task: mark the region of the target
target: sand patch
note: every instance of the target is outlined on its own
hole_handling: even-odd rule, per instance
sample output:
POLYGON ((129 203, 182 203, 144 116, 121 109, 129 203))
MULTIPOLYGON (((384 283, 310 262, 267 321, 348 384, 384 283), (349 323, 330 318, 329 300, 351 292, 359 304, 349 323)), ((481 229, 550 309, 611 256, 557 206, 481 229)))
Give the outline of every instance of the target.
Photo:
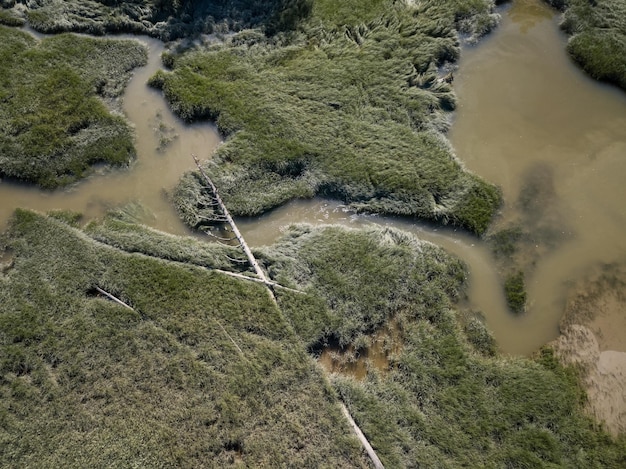
POLYGON ((561 324, 562 335, 552 344, 564 364, 573 364, 583 369, 583 382, 589 399, 588 409, 592 415, 606 424, 608 430, 614 435, 626 432, 626 266, 620 263, 598 266, 572 288, 561 324))

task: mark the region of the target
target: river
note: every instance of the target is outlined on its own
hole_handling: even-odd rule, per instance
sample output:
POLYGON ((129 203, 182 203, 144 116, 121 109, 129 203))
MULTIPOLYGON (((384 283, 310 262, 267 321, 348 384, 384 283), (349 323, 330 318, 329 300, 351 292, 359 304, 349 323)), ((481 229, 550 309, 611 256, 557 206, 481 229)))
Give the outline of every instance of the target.
MULTIPOLYGON (((242 232, 252 246, 273 243, 284 225, 295 222, 340 223, 352 226, 374 223, 397 226, 439 245, 462 258, 469 265, 469 307, 483 313, 503 352, 527 355, 557 336, 568 288, 598 264, 623 261, 626 256, 626 224, 625 187, 620 180, 626 169, 626 93, 592 81, 572 64, 565 51, 566 39, 558 29, 555 13, 537 0, 518 0, 502 10, 502 22, 495 32, 473 47, 465 47, 454 82, 459 104, 449 136, 457 152, 469 169, 502 187, 505 203, 495 227, 516 223, 532 233, 533 240, 518 256, 526 272, 529 301, 528 311, 519 316, 511 314, 506 307, 496 263, 483 241, 455 230, 386 217, 358 216, 345 210, 339 203, 324 200, 294 201, 261 217, 239 221, 242 232)), ((146 224, 172 233, 188 234, 166 197, 183 173, 194 167, 191 153, 207 159, 222 140, 212 125, 204 123, 187 126, 170 112, 161 95, 144 84, 159 67, 163 45, 154 39, 141 38, 150 48, 149 64, 135 73, 124 96, 123 110, 136 128, 138 158, 130 168, 121 170, 99 169, 96 174, 64 191, 44 192, 25 185, 4 181, 0 183, 0 229, 17 206, 39 210, 68 209, 83 212, 86 219, 102 216, 109 208, 137 201, 150 212, 141 219, 146 224)))

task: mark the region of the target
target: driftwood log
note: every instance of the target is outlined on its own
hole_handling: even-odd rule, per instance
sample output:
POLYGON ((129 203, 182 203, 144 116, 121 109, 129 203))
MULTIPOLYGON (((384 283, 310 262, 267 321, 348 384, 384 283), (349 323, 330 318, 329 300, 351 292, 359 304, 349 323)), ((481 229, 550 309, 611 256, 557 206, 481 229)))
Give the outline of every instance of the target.
MULTIPOLYGON (((275 304, 277 303, 273 290, 274 286, 295 292, 304 293, 299 291, 284 287, 268 279, 254 256, 219 195, 217 188, 202 168, 196 156, 192 156, 200 173, 212 191, 215 202, 219 207, 226 223, 230 226, 233 233, 247 257, 250 264, 253 268, 258 278, 254 278, 239 274, 224 271, 220 271, 221 273, 252 281, 256 281, 265 284, 268 288, 269 293, 275 304)), ((345 405, 340 403, 342 412, 372 461, 375 469, 384 469, 383 465, 365 436, 353 419, 345 405)), ((243 356, 243 352, 219 322, 218 323, 223 331, 243 356)))
POLYGON ((200 173, 212 191, 215 201, 219 207, 226 222, 230 227, 234 235, 245 254, 249 262, 259 279, 269 287, 272 298, 275 300, 274 294, 271 289, 270 284, 275 282, 270 282, 261 268, 235 223, 219 194, 217 188, 202 168, 196 156, 192 155, 193 158, 200 173))

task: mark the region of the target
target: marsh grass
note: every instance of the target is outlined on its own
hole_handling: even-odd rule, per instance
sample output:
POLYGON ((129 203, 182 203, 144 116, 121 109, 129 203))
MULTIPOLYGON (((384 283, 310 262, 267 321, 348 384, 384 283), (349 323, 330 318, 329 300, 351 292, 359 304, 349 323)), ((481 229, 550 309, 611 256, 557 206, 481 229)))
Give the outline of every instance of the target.
POLYGON ((275 32, 293 28, 301 18, 310 14, 311 0, 230 0, 226 1, 132 0, 123 2, 106 0, 4 0, 1 5, 6 9, 20 3, 20 10, 34 29, 44 33, 77 32, 98 35, 123 32, 127 33, 146 34, 168 41, 183 37, 245 29, 243 28, 262 25, 270 31, 275 32))
POLYGON ((622 467, 626 456, 626 440, 613 440, 581 413, 583 396, 574 373, 561 367, 547 348, 534 359, 500 357, 489 343, 489 334, 475 316, 458 318, 451 306, 463 288, 465 270, 460 262, 438 248, 399 230, 375 228, 360 231, 336 227, 293 226, 279 243, 255 253, 274 279, 306 291, 279 295, 280 310, 272 302, 262 286, 209 271, 196 265, 224 252, 221 248, 136 227, 124 213, 115 213, 82 231, 74 227, 77 214, 56 212, 53 217, 17 209, 1 247, 12 257, 12 267, 0 275, 0 463, 4 467, 231 467, 369 467, 359 446, 351 435, 335 403, 339 394, 387 467, 622 467), (335 375, 331 389, 305 349, 336 336, 357 349, 371 343, 378 330, 392 324, 394 329, 394 348, 385 377, 371 366, 363 383, 335 375), (132 311, 96 294, 97 285, 134 307, 132 311), (162 259, 167 251, 177 262, 162 259))
MULTIPOLYGON (((253 467, 283 466, 304 467, 366 467, 358 442, 352 437, 319 370, 261 286, 208 271, 190 264, 175 263, 137 253, 131 254, 96 241, 62 221, 66 216, 52 218, 18 209, 12 221, 8 243, 14 257, 14 267, 0 278, 0 467, 229 467, 240 463, 253 467), (97 285, 134 307, 134 312, 93 293, 97 285)), ((155 246, 164 241, 148 229, 142 237, 155 236, 155 246)))
POLYGON ((520 313, 524 312, 526 305, 526 298, 527 296, 525 286, 524 274, 522 271, 518 271, 506 277, 504 284, 505 297, 508 305, 511 310, 516 313, 520 313))
MULTIPOLYGON (((228 139, 205 168, 216 181, 230 210, 237 215, 256 215, 294 198, 311 197, 316 194, 343 200, 359 210, 417 217, 458 225, 479 234, 485 230, 501 200, 499 190, 464 169, 442 134, 448 127, 448 113, 455 107, 455 98, 449 85, 437 78, 437 66, 458 57, 457 27, 461 19, 491 18, 491 2, 420 2, 419 7, 385 1, 371 2, 372 10, 357 2, 317 2, 313 4, 312 17, 300 23, 298 31, 267 37, 257 31, 245 31, 226 40, 222 45, 210 44, 166 57, 172 72, 158 72, 149 83, 163 91, 173 110, 186 120, 213 119, 228 139)), ((198 219, 205 206, 196 176, 187 175, 177 192, 176 201, 186 221, 198 219)))
POLYGON ((343 345, 344 353, 338 356, 348 362, 355 360, 363 344, 369 344, 381 329, 393 323, 398 344, 384 373, 368 366, 365 379, 359 381, 339 374, 333 375, 332 383, 386 467, 565 467, 569 468, 620 467, 626 462, 626 438, 614 440, 585 415, 583 409, 584 396, 575 371, 561 367, 550 349, 542 349, 533 359, 500 356, 492 338, 477 314, 458 314, 453 305, 463 290, 465 270, 461 263, 439 248, 397 230, 380 227, 356 230, 330 226, 313 228, 305 224, 289 228, 283 240, 259 254, 273 278, 305 291, 307 296, 291 294, 278 296, 281 308, 312 351, 326 344, 343 345))
POLYGON ((37 41, 31 36, 21 31, 0 26, 0 55, 3 65, 0 71, 0 101, 0 175, 36 183, 46 189, 68 184, 84 176, 92 164, 102 162, 114 165, 126 165, 135 154, 132 129, 121 115, 111 113, 102 99, 120 96, 133 68, 145 63, 147 54, 144 46, 135 41, 98 40, 70 35, 62 35, 37 41))
POLYGON ((17 27, 25 25, 25 20, 19 16, 15 13, 9 10, 0 9, 0 24, 7 26, 17 27))
POLYGON ((564 10, 561 26, 564 31, 571 36, 568 42, 567 49, 572 58, 590 75, 596 79, 612 83, 626 90, 626 0, 566 0, 557 2, 549 1, 553 5, 564 10))

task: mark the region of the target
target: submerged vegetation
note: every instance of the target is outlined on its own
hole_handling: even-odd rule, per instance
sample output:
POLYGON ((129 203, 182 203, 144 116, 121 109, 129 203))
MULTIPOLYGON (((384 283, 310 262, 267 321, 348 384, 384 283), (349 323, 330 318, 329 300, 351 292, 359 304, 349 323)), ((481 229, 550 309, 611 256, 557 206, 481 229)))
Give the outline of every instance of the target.
MULTIPOLYGON (((226 39, 223 43, 210 42, 182 53, 170 52, 163 60, 173 70, 155 74, 150 84, 163 90, 174 111, 187 120, 212 118, 228 139, 206 166, 232 212, 238 215, 256 215, 292 199, 311 197, 316 194, 339 198, 359 210, 417 217, 458 225, 479 234, 485 230, 501 200, 498 189, 465 170, 442 133, 448 128, 449 111, 456 105, 450 84, 438 76, 438 67, 459 58, 458 28, 474 35, 483 34, 496 24, 491 2, 395 2, 388 0, 337 3, 319 0, 313 3, 310 16, 294 31, 268 36, 260 30, 247 30, 226 39)), ((210 211, 196 174, 189 174, 176 192, 176 202, 185 220, 195 227, 210 211)))
POLYGON ((0 26, 0 55, 2 63, 0 74, 0 175, 36 183, 46 189, 66 184, 81 178, 91 165, 101 162, 117 165, 126 164, 135 154, 131 127, 122 116, 110 112, 102 99, 116 98, 121 94, 133 68, 146 63, 146 49, 137 41, 99 40, 67 34, 38 40, 24 32, 0 26))
POLYGON ((213 271, 212 266, 228 269, 224 248, 164 234, 134 224, 118 212, 80 231, 75 213, 56 212, 50 217, 18 209, 0 246, 11 254, 0 274, 0 466, 52 467, 150 466, 223 467, 232 466, 367 467, 364 455, 341 416, 336 399, 344 401, 387 467, 621 467, 626 461, 626 440, 613 440, 581 413, 582 395, 573 373, 560 367, 548 349, 533 360, 499 357, 484 326, 476 318, 459 320, 452 304, 464 288, 464 266, 440 249, 399 230, 292 227, 281 242, 256 254, 273 279, 304 292, 277 291, 279 307, 272 303, 263 286, 213 271), (364 382, 334 375, 331 388, 308 353, 333 336, 357 349, 367 345, 367 338, 393 320, 402 347, 393 347, 386 376, 371 368, 364 382), (132 306, 131 310, 98 294, 98 287, 132 306))
POLYGON ((551 5, 564 10, 561 27, 570 37, 567 48, 573 59, 589 74, 594 78, 616 84, 626 90, 626 0, 547 0, 551 5))

